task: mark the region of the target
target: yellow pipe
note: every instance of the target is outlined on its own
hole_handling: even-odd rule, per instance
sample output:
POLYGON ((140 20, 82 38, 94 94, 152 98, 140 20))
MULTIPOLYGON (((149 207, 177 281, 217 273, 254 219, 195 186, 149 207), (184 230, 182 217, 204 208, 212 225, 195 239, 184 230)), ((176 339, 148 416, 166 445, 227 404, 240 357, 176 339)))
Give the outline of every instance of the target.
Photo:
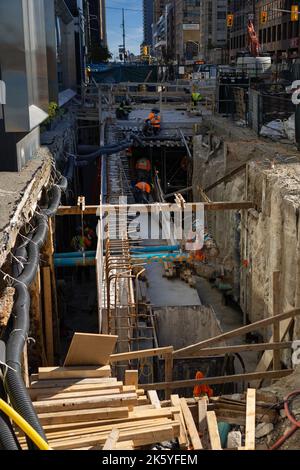
POLYGON ((48 444, 45 441, 25 419, 4 401, 0 398, 0 408, 7 416, 11 418, 15 423, 34 443, 40 450, 52 450, 48 444))

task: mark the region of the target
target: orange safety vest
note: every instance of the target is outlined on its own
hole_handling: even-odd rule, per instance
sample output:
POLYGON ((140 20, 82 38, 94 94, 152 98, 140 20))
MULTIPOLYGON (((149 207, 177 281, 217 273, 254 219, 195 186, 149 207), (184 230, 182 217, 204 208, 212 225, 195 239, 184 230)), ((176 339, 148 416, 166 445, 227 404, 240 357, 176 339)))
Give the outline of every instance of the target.
MULTIPOLYGON (((213 390, 208 386, 210 385, 202 384, 200 385, 195 385, 193 393, 194 397, 200 397, 204 395, 206 395, 210 398, 212 395, 213 397, 213 390)), ((196 380, 198 380, 204 378, 205 378, 204 374, 200 371, 199 370, 196 374, 196 380)))
POLYGON ((136 184, 136 189, 137 187, 140 191, 145 192, 149 194, 150 194, 151 190, 151 188, 149 184, 144 182, 140 182, 136 184))
POLYGON ((136 169, 139 170, 143 170, 149 172, 151 171, 151 164, 149 160, 145 158, 142 158, 138 160, 136 164, 136 169))
POLYGON ((148 117, 147 119, 151 121, 155 118, 155 114, 152 112, 151 112, 148 117))
POLYGON ((160 128, 161 121, 161 117, 159 116, 157 116, 153 118, 151 122, 152 126, 156 128, 160 128))

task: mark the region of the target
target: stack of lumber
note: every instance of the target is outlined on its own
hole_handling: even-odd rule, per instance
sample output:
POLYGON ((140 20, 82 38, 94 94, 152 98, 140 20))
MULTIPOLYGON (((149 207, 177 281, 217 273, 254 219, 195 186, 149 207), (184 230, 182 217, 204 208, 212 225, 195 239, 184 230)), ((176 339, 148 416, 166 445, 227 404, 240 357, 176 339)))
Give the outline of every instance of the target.
MULTIPOLYGON (((37 374, 32 375, 29 392, 51 448, 55 450, 82 449, 90 450, 95 449, 134 449, 152 445, 166 441, 170 441, 180 436, 181 424, 179 418, 180 412, 180 406, 172 406, 161 409, 156 392, 149 392, 147 397, 137 384, 138 371, 126 371, 125 384, 112 377, 110 365, 105 366, 63 367, 52 367, 40 368, 37 374)), ((20 444, 26 448, 25 438, 19 434, 20 444)))

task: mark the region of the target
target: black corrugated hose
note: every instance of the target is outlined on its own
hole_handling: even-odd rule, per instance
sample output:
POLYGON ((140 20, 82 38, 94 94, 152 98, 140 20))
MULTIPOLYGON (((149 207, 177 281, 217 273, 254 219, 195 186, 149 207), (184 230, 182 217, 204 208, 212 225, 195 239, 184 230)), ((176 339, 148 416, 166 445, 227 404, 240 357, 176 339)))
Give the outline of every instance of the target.
MULTIPOLYGON (((16 260, 14 263, 14 273, 19 273, 14 283, 16 294, 16 298, 13 309, 13 326, 6 345, 6 363, 8 367, 6 371, 4 383, 6 391, 15 410, 20 413, 27 422, 46 440, 46 437, 30 398, 22 377, 21 357, 29 331, 30 321, 29 315, 30 301, 30 297, 28 289, 35 277, 39 263, 39 256, 40 250, 46 238, 48 229, 48 218, 55 214, 60 203, 61 197, 61 192, 67 188, 67 180, 62 176, 59 184, 52 187, 50 191, 50 203, 47 209, 42 209, 41 214, 36 217, 37 222, 32 239, 30 239, 19 248, 16 253, 16 258, 20 257, 20 262, 24 262, 24 248, 27 248, 26 264, 24 264, 24 269, 20 273, 20 265, 16 260)), ((11 450, 13 446, 12 439, 6 441, 2 440, 2 445, 7 449, 9 444, 11 450)), ((37 449, 32 443, 28 442, 29 448, 37 449)))

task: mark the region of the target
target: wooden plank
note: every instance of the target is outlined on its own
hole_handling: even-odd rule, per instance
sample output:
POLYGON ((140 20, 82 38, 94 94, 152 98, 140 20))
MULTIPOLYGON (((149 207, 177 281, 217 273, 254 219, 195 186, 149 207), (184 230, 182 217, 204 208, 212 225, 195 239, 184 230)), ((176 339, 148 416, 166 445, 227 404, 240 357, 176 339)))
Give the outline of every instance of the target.
POLYGON ((77 410, 75 415, 73 411, 49 413, 43 413, 38 415, 45 430, 45 431, 74 429, 86 427, 91 427, 99 425, 118 424, 129 422, 139 422, 147 419, 168 418, 172 418, 175 414, 180 412, 180 408, 175 407, 156 409, 144 409, 141 407, 135 407, 132 411, 128 411, 128 408, 124 407, 118 408, 103 408, 87 410, 77 410))
POLYGON ((109 394, 110 389, 119 389, 120 392, 123 391, 123 382, 112 382, 114 383, 100 384, 96 384, 76 385, 67 387, 37 388, 29 388, 28 391, 32 400, 35 400, 38 395, 40 398, 51 395, 64 394, 75 392, 80 392, 91 391, 89 392, 107 390, 109 394))
POLYGON ((256 411, 256 389, 248 389, 247 393, 246 412, 246 427, 245 446, 247 450, 255 450, 255 427, 256 419, 255 415, 256 411))
POLYGON ((116 450, 134 450, 134 443, 131 439, 130 441, 117 442, 116 446, 116 450))
MULTIPOLYGON (((132 440, 134 443, 134 447, 138 447, 155 443, 172 440, 178 435, 179 429, 179 425, 175 422, 173 423, 175 424, 137 430, 127 430, 123 432, 120 432, 119 441, 125 441, 132 440)), ((74 438, 55 441, 55 440, 51 442, 51 447, 56 450, 66 450, 68 449, 85 447, 87 445, 92 445, 103 444, 107 438, 107 433, 102 434, 89 435, 75 440, 74 438)))
POLYGON ((161 408, 161 404, 158 396, 156 391, 154 390, 149 390, 148 392, 148 396, 151 404, 155 406, 156 410, 157 409, 161 408))
MULTIPOLYGON (((280 292, 280 271, 274 271, 273 274, 272 290, 273 310, 273 316, 277 316, 280 312, 280 301, 281 297, 280 292)), ((280 350, 273 350, 273 369, 278 371, 281 367, 280 350)), ((279 343, 280 341, 280 325, 278 321, 273 324, 273 341, 279 343)))
POLYGON ((180 412, 176 414, 180 423, 180 434, 178 438, 178 441, 181 449, 187 449, 188 447, 188 438, 185 426, 185 423, 182 411, 181 406, 179 395, 171 395, 170 400, 171 398, 171 403, 174 407, 178 407, 180 412))
POLYGON ((118 336, 97 334, 79 333, 75 332, 64 363, 64 367, 73 366, 98 366, 107 365, 109 362, 109 358, 114 351, 118 336))
MULTIPOLYGON (((165 381, 168 382, 172 381, 173 379, 173 353, 168 353, 170 354, 166 354, 164 358, 165 360, 165 381)), ((171 390, 167 389, 165 391, 165 399, 170 399, 171 394, 171 390)))
POLYGON ((222 450, 221 442, 219 434, 217 420, 216 415, 214 411, 208 411, 207 414, 207 421, 208 429, 210 440, 212 450, 222 450))
POLYGON ((73 422, 73 424, 82 422, 103 421, 108 419, 110 420, 128 418, 129 412, 127 407, 118 407, 114 408, 100 408, 90 409, 76 410, 76 414, 74 411, 66 411, 46 413, 39 413, 39 420, 43 426, 56 425, 68 423, 67 426, 71 427, 73 422))
POLYGON ((180 403, 182 412, 187 430, 194 450, 199 450, 203 448, 194 420, 186 402, 185 398, 180 398, 180 403))
POLYGON ((119 433, 120 434, 118 429, 114 428, 109 435, 104 445, 102 450, 105 451, 115 450, 116 449, 116 445, 118 441, 119 437, 119 433))
POLYGON ((78 428, 66 430, 59 430, 55 429, 47 431, 47 439, 50 441, 61 439, 75 437, 82 437, 86 435, 103 434, 109 434, 113 428, 117 428, 121 432, 125 430, 135 429, 136 430, 145 429, 151 427, 157 427, 167 425, 172 425, 176 422, 166 418, 157 418, 159 419, 142 420, 138 422, 133 422, 129 421, 121 423, 112 422, 108 424, 98 423, 98 425, 92 427, 78 428))
POLYGON ((204 348, 196 352, 194 356, 200 357, 222 355, 228 353, 239 353, 249 351, 260 351, 271 350, 290 349, 292 345, 292 341, 286 341, 288 342, 268 343, 249 344, 237 345, 232 345, 210 348, 204 348))
MULTIPOLYGON (((250 209, 255 207, 254 203, 250 201, 230 202, 232 201, 222 201, 220 202, 208 202, 204 203, 204 209, 208 211, 238 210, 245 210, 250 209)), ((145 213, 152 208, 161 212, 180 211, 183 209, 173 204, 155 204, 135 204, 134 208, 137 212, 141 212, 145 213)), ((81 215, 82 213, 79 207, 75 206, 63 206, 59 207, 56 216, 72 215, 81 215)), ((86 206, 84 214, 89 215, 96 215, 98 210, 100 209, 100 206, 86 206)), ((105 212, 113 211, 113 212, 121 206, 111 204, 104 204, 101 209, 105 212)), ((121 207, 125 210, 132 209, 133 206, 127 205, 126 204, 121 207)), ((187 203, 186 205, 189 210, 194 206, 195 208, 195 204, 191 203, 187 203)))
POLYGON ((127 394, 121 394, 108 396, 96 397, 89 397, 85 398, 71 399, 52 401, 51 400, 38 402, 33 402, 33 404, 37 413, 46 413, 60 411, 76 410, 96 408, 107 407, 136 406, 137 402, 137 395, 134 393, 127 394))
POLYGON ((138 370, 126 370, 125 373, 125 385, 127 386, 132 385, 138 388, 138 370))
MULTIPOLYGON (((221 341, 225 341, 234 337, 242 336, 247 333, 260 328, 264 328, 270 325, 274 324, 275 321, 280 321, 288 319, 291 321, 291 318, 300 314, 300 309, 294 309, 287 312, 261 320, 260 320, 249 325, 247 325, 217 336, 200 342, 184 348, 174 351, 174 357, 188 357, 192 354, 196 354, 200 350, 204 348, 212 345, 221 341)), ((271 341, 272 343, 273 339, 272 337, 271 341)))
POLYGON ((204 433, 207 427, 207 421, 206 417, 208 405, 208 401, 207 397, 200 397, 198 403, 198 428, 201 433, 204 433))
POLYGON ((35 325, 35 336, 36 342, 35 344, 36 354, 40 359, 40 363, 44 366, 48 365, 47 360, 44 338, 43 329, 42 307, 41 290, 41 280, 40 267, 38 266, 36 275, 35 279, 29 288, 30 296, 31 300, 30 305, 30 315, 35 325))
POLYGON ((193 387, 196 385, 205 384, 211 385, 235 382, 262 379, 271 379, 285 377, 289 375, 295 371, 292 369, 285 370, 263 372, 257 372, 251 373, 230 375, 226 376, 214 377, 209 377, 197 380, 195 379, 179 381, 175 381, 167 383, 164 382, 148 384, 143 384, 143 388, 146 390, 163 390, 167 388, 174 389, 178 388, 193 387))
POLYGON ((47 362, 49 366, 54 365, 54 354, 53 331, 53 322, 52 301, 51 278, 51 272, 49 267, 43 267, 42 270, 43 288, 44 310, 45 335, 46 341, 46 348, 47 362))
POLYGON ((135 351, 122 353, 118 354, 114 354, 110 356, 110 363, 122 362, 123 361, 128 361, 136 359, 140 359, 146 357, 151 357, 163 355, 168 354, 173 352, 174 350, 173 346, 168 347, 158 348, 157 348, 135 351))
MULTIPOLYGON (((38 395, 36 401, 61 400, 59 399, 64 400, 73 398, 75 399, 79 398, 92 397, 98 397, 103 396, 120 394, 121 393, 119 388, 115 389, 110 389, 86 391, 78 391, 66 393, 51 394, 45 395, 38 395)), ((124 390, 124 393, 135 392, 134 387, 129 390, 124 390)))
MULTIPOLYGON (((257 373, 262 373, 268 370, 271 366, 273 359, 273 355, 272 351, 267 350, 269 351, 265 351, 259 362, 257 367, 255 371, 257 373)), ((280 341, 282 341, 288 332, 292 324, 293 320, 292 318, 289 318, 280 323, 280 341)), ((261 384, 264 377, 259 377, 258 380, 253 380, 250 384, 252 388, 259 388, 261 384)), ((274 341, 273 334, 270 339, 270 343, 274 341)), ((275 318, 275 316, 274 316, 270 318, 275 318)))
POLYGON ((83 379, 79 378, 63 379, 45 379, 39 380, 38 374, 32 374, 30 378, 31 378, 31 388, 33 389, 37 388, 38 389, 56 388, 76 386, 87 386, 91 385, 98 386, 107 385, 109 389, 109 387, 115 383, 115 388, 116 387, 123 382, 117 382, 117 378, 113 377, 91 378, 87 378, 83 379))
POLYGON ((78 378, 78 379, 85 378, 93 378, 110 377, 111 373, 111 369, 109 365, 98 367, 91 366, 91 367, 86 366, 84 367, 47 367, 38 369, 39 380, 51 379, 78 378))

